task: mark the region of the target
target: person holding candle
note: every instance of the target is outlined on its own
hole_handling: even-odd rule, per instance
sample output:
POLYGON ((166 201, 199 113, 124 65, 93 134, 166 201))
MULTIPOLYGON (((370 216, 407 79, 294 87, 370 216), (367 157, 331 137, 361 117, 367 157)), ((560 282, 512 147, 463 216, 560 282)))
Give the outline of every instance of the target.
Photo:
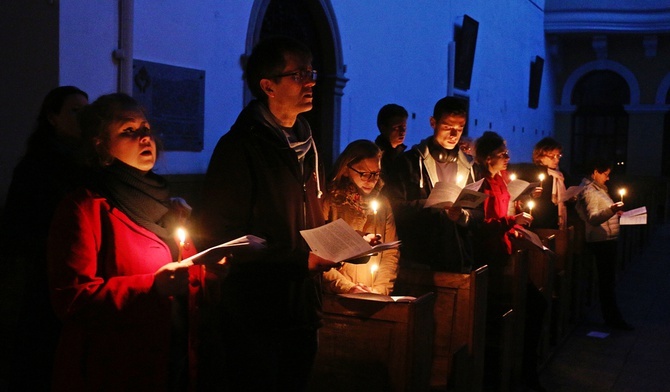
POLYGON ((47 279, 46 260, 46 245, 50 222, 57 205, 66 194, 86 181, 86 171, 79 160, 81 138, 76 119, 76 112, 88 103, 88 94, 76 86, 59 86, 48 92, 42 102, 36 121, 35 129, 29 137, 25 154, 14 170, 4 207, 0 232, 0 247, 3 261, 0 266, 0 295, 6 299, 4 303, 14 305, 16 309, 2 309, 2 332, 3 342, 0 346, 8 349, 0 351, 0 383, 7 379, 9 390, 49 390, 53 364, 53 357, 58 341, 61 325, 50 304, 47 279))
MULTIPOLYGON (((493 322, 498 319, 497 313, 501 299, 505 301, 504 278, 503 269, 514 249, 513 239, 519 236, 518 232, 514 229, 515 225, 529 225, 535 220, 529 213, 521 212, 509 216, 510 195, 507 189, 508 177, 507 168, 510 158, 505 140, 498 134, 492 131, 487 131, 475 141, 475 158, 478 170, 484 181, 479 191, 489 195, 482 204, 484 219, 483 224, 475 231, 476 261, 488 263, 489 269, 488 307, 490 316, 487 318, 493 322)), ((537 366, 537 351, 542 329, 542 321, 548 305, 540 291, 529 279, 526 285, 525 331, 522 364, 523 381, 527 390, 544 391, 539 381, 537 366)), ((486 327, 489 332, 498 326, 490 324, 486 327)))
POLYGON ((562 147, 560 143, 551 137, 545 137, 536 143, 532 157, 533 164, 521 164, 514 168, 520 178, 530 182, 537 181, 542 183, 529 195, 535 202, 533 228, 559 229, 564 230, 569 226, 570 215, 564 197, 566 190, 566 185, 569 181, 559 167, 560 160, 562 156, 562 147))
POLYGON ((587 247, 594 256, 598 275, 599 295, 601 311, 606 325, 614 329, 625 330, 633 330, 632 326, 625 321, 618 307, 615 291, 617 254, 619 229, 619 218, 623 211, 624 202, 614 202, 610 196, 606 185, 613 166, 611 162, 601 157, 597 157, 590 164, 590 175, 581 182, 584 188, 578 197, 576 208, 578 215, 585 223, 585 238, 587 247))
POLYGON ((389 173, 383 192, 391 202, 398 231, 398 236, 402 243, 400 265, 425 269, 463 273, 469 273, 473 263, 473 252, 469 225, 475 219, 470 210, 454 207, 441 209, 424 207, 426 200, 437 182, 443 181, 463 187, 467 184, 473 182, 474 175, 469 157, 458 147, 467 119, 467 106, 462 99, 455 97, 445 97, 436 102, 430 122, 433 134, 398 157, 394 163, 394 168, 389 173))
POLYGON ((266 239, 268 251, 257 258, 237 263, 233 260, 227 277, 221 281, 221 305, 207 314, 211 331, 207 363, 211 364, 206 390, 259 391, 298 391, 306 389, 318 346, 317 332, 320 325, 321 273, 341 264, 321 258, 312 253, 300 234, 301 230, 314 228, 324 224, 322 208, 321 171, 318 153, 309 123, 302 114, 311 110, 317 73, 312 67, 312 53, 303 43, 284 37, 272 37, 258 43, 247 60, 245 70, 246 83, 255 98, 241 112, 229 132, 222 136, 212 154, 205 179, 200 223, 201 237, 205 244, 210 246, 248 234, 266 239))
MULTIPOLYGON (((347 146, 336 161, 328 184, 323 206, 324 218, 328 221, 333 221, 341 218, 353 228, 361 233, 379 235, 376 239, 382 242, 397 241, 396 229, 389 201, 380 192, 384 184, 380 178, 381 164, 380 166, 381 150, 369 140, 356 140, 347 146)), ((367 264, 357 264, 343 263, 343 267, 325 272, 323 276, 326 290, 333 293, 365 293, 369 292, 390 295, 397 275, 399 253, 397 249, 391 249, 371 257, 367 264)))
MULTIPOLYGON (((158 155, 153 132, 139 103, 128 95, 117 93, 102 96, 81 110, 78 117, 89 164, 95 175, 88 186, 70 193, 60 204, 54 216, 48 240, 48 264, 51 299, 54 309, 64 324, 55 360, 53 391, 88 391, 102 388, 112 390, 185 390, 189 382, 189 355, 189 320, 193 320, 192 307, 187 310, 187 300, 195 301, 202 283, 201 267, 184 262, 177 262, 179 248, 176 236, 176 226, 183 224, 188 210, 181 202, 170 199, 167 181, 152 171, 158 155)), ((196 253, 193 245, 186 239, 182 250, 185 257, 196 253)))

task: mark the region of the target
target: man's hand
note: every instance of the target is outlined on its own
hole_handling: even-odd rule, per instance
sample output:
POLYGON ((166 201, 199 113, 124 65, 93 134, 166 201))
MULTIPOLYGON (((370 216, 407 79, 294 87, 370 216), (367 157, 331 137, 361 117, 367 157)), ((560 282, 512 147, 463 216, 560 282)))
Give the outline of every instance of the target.
POLYGON ((333 268, 340 268, 342 265, 342 263, 334 262, 323 258, 311 252, 310 251, 308 259, 308 267, 309 271, 316 272, 324 272, 329 270, 333 268))

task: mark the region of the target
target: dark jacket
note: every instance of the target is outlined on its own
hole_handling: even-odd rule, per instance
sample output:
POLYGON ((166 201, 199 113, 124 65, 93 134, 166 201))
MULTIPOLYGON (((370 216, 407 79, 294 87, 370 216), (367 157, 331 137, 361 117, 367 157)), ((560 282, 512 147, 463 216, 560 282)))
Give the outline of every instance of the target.
POLYGON ((388 138, 380 134, 375 140, 375 144, 379 147, 382 152, 381 165, 381 176, 384 181, 388 178, 389 172, 393 167, 393 162, 405 151, 407 147, 405 144, 401 144, 394 148, 393 148, 388 140, 388 138))
MULTIPOLYGON (((316 158, 313 144, 305 157, 302 169, 295 152, 289 146, 285 137, 259 116, 258 101, 253 101, 241 113, 229 132, 220 139, 212 155, 206 176, 200 219, 203 243, 210 246, 251 233, 267 240, 269 251, 253 260, 232 260, 229 275, 221 281, 222 317, 233 329, 248 329, 262 331, 279 331, 303 328, 316 328, 319 323, 320 295, 318 275, 309 274, 307 261, 309 249, 298 231, 324 225, 321 201, 318 197, 316 158)), ((308 127, 306 121, 299 116, 299 125, 308 127)))
MULTIPOLYGON (((437 181, 434 169, 435 161, 429 152, 428 143, 433 141, 429 137, 397 158, 383 191, 391 202, 396 222, 398 237, 402 242, 400 265, 424 265, 434 270, 464 273, 468 273, 472 266, 472 245, 471 234, 468 228, 474 218, 469 212, 458 222, 451 221, 443 209, 424 208, 425 202, 437 181)), ((463 179, 461 186, 473 181, 470 163, 465 154, 459 151, 458 170, 463 179)))

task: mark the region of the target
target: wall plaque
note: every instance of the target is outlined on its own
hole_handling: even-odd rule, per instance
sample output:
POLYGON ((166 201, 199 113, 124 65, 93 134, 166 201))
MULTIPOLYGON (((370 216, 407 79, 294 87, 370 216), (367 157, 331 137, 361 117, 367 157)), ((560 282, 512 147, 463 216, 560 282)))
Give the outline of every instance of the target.
POLYGON ((160 137, 164 151, 203 151, 204 123, 204 105, 205 71, 133 59, 133 97, 139 101, 148 111, 148 119, 152 128, 160 137))

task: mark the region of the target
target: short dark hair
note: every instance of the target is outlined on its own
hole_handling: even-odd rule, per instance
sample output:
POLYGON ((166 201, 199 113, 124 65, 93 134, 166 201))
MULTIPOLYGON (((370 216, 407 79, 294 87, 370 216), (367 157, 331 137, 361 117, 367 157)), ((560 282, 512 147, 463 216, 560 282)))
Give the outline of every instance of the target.
POLYGON ((588 174, 592 174, 594 170, 600 173, 603 173, 608 170, 612 169, 614 165, 612 160, 600 155, 592 158, 589 162, 587 167, 588 171, 588 174))
POLYGON ((296 56, 300 60, 312 61, 312 54, 308 47, 293 38, 282 36, 273 36, 260 41, 254 48, 251 53, 246 62, 244 75, 249 89, 256 98, 262 101, 267 101, 267 96, 260 86, 261 79, 269 79, 282 72, 286 64, 286 55, 296 56))
POLYGON ((407 110, 403 107, 394 103, 390 103, 383 106, 379 111, 377 117, 377 126, 381 132, 382 127, 388 125, 390 120, 395 117, 402 117, 407 118, 408 114, 407 110))
POLYGON ((545 137, 536 143, 535 147, 534 147, 532 159, 535 164, 539 164, 543 156, 548 153, 552 151, 557 150, 562 151, 562 146, 559 142, 554 139, 550 137, 545 137))
MULTIPOLYGON (((109 152, 109 141, 110 137, 109 128, 115 123, 121 120, 120 115, 124 112, 132 111, 142 113, 146 118, 146 110, 139 102, 132 97, 124 93, 113 93, 98 97, 95 101, 84 107, 78 112, 77 119, 82 135, 87 163, 92 166, 98 165, 102 166, 106 166, 113 163, 114 159, 109 152)), ((157 150, 160 143, 157 139, 155 133, 150 134, 157 144, 157 150)))
POLYGON ((433 118, 438 121, 445 115, 451 115, 462 116, 467 117, 467 106, 465 100, 452 96, 447 96, 437 101, 434 107, 433 114, 433 118))
POLYGON ((475 159, 480 165, 484 165, 486 163, 486 159, 491 156, 494 151, 505 145, 505 141, 500 135, 495 132, 491 131, 486 131, 475 141, 475 159))

